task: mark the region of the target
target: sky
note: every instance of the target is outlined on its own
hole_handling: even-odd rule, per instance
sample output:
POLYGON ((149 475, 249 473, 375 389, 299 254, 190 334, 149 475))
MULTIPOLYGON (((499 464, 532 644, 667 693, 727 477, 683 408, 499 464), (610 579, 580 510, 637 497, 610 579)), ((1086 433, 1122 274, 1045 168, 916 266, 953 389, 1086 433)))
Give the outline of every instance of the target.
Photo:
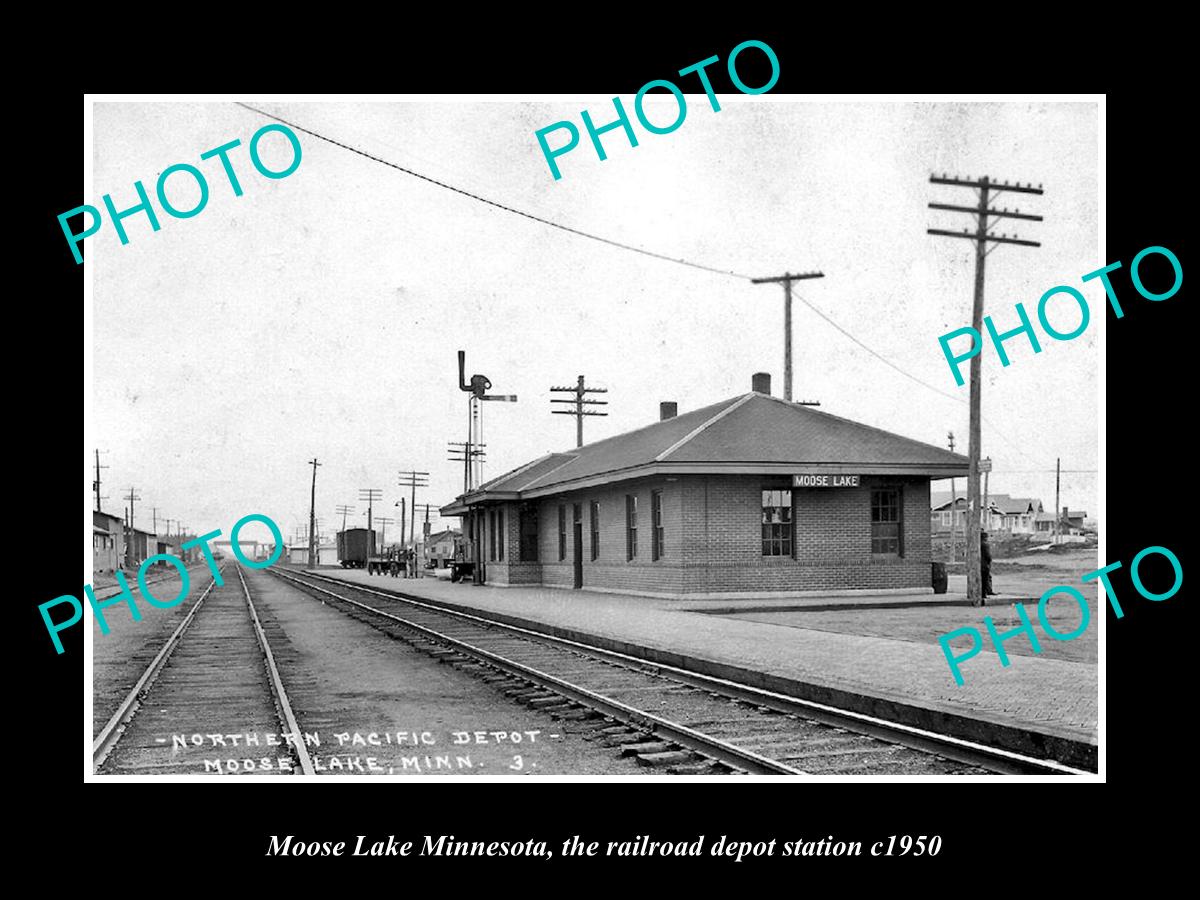
MULTIPOLYGON (((162 230, 155 232, 140 212, 124 220, 130 243, 122 246, 108 217, 84 249, 93 289, 93 379, 85 453, 90 487, 94 448, 103 450, 105 510, 119 511, 130 485, 138 489, 137 526, 150 527, 152 507, 196 531, 223 530, 248 513, 268 514, 288 536, 308 522, 312 457, 317 459, 316 511, 324 534, 341 528, 340 504, 356 507, 348 522, 366 524, 361 488, 382 489, 382 516, 397 517, 398 471, 414 469, 431 473, 416 502, 444 505, 462 491, 462 466, 447 460, 447 442, 466 440, 466 395, 458 390, 456 350, 466 350, 467 374, 483 373, 517 404, 485 404, 486 479, 575 442, 575 420, 550 414, 550 386, 573 384, 578 375, 607 390, 609 416, 585 419, 585 442, 655 422, 660 400, 675 400, 682 412, 747 392, 752 373, 766 370, 782 395, 783 290, 619 249, 519 217, 300 132, 302 161, 293 174, 273 181, 257 174, 247 154, 250 137, 271 120, 232 102, 96 102, 91 205, 110 193, 117 210, 136 204, 135 180, 152 196, 160 172, 178 162, 199 167, 210 186, 207 207, 189 219, 170 218, 153 199, 162 230), (244 193, 235 197, 218 161, 199 155, 237 138, 243 143, 229 153, 244 193)), ((634 120, 637 148, 618 129, 602 136, 608 159, 599 161, 580 122, 582 108, 599 124, 611 120, 612 98, 591 96, 522 102, 253 102, 263 110, 405 168, 563 225, 727 272, 760 277, 820 269, 826 277, 797 284, 794 314, 794 400, 817 400, 826 411, 943 447, 951 430, 964 453, 968 430, 967 388, 956 386, 937 338, 970 322, 974 265, 973 242, 926 235, 927 226, 961 230, 972 217, 927 209, 928 201, 972 205, 973 191, 929 184, 930 172, 1045 184, 1044 196, 1005 194, 996 203, 1046 217, 998 229, 1043 243, 1039 249, 1002 245, 987 257, 985 307, 1002 331, 1017 325, 1017 301, 1035 318, 1038 298, 1056 284, 1074 286, 1090 300, 1092 322, 1078 339, 1060 342, 1038 333, 1044 350, 1035 356, 1024 337, 1007 343, 1011 366, 1002 368, 989 344, 983 353, 983 453, 995 460, 990 492, 1038 496, 1052 509, 1056 456, 1064 468, 1061 504, 1095 513, 1097 497, 1098 337, 1104 322, 1102 286, 1080 278, 1103 265, 1098 240, 1098 112, 1092 102, 802 102, 794 96, 722 96, 716 113, 702 95, 689 95, 686 120, 670 135, 650 135, 634 120), (577 123, 582 144, 558 160, 563 178, 553 179, 533 133, 561 119, 577 123), (937 391, 897 373, 824 321, 805 300, 892 363, 937 391)), ((274 132, 259 145, 265 165, 282 170, 292 158, 286 138, 274 132)), ((167 196, 179 209, 194 206, 199 190, 185 173, 168 180, 167 196)), ((1077 308, 1052 306, 1049 320, 1064 332, 1079 323, 1077 308)), ((676 102, 668 96, 645 105, 651 121, 670 122, 676 102)))

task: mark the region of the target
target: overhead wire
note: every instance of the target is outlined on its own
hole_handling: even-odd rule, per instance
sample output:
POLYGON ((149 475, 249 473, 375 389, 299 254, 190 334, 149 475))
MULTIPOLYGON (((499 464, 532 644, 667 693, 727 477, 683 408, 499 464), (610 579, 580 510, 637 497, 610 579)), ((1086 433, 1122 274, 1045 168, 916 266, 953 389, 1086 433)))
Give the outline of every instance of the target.
MULTIPOLYGON (((821 318, 847 338, 889 367, 913 381, 942 396, 964 405, 969 405, 969 401, 946 392, 931 385, 919 378, 907 372, 868 346, 845 329, 805 298, 797 293, 793 292, 793 296, 797 298, 821 318)), ((981 419, 996 435, 1000 437, 1027 459, 1036 462, 1034 458, 1030 456, 1012 439, 1007 436, 985 417, 981 415, 981 419)))
POLYGON ((400 165, 306 128, 286 119, 241 102, 239 106, 275 120, 296 130, 434 185, 493 207, 578 236, 661 260, 671 262, 712 273, 749 280, 751 276, 694 262, 681 258, 673 257, 591 233, 503 204, 400 165))
MULTIPOLYGON (((572 227, 487 198, 478 194, 426 175, 300 125, 292 121, 245 103, 237 102, 243 108, 281 123, 310 136, 444 189, 495 208, 577 236, 660 260, 715 274, 751 281, 752 276, 729 269, 723 269, 660 253, 572 227)), ((793 294, 803 303, 837 331, 877 359, 906 378, 943 397, 965 404, 966 400, 937 388, 903 369, 864 343, 801 295, 793 294)), ((1027 459, 1035 460, 984 417, 980 417, 993 431, 1027 459)))

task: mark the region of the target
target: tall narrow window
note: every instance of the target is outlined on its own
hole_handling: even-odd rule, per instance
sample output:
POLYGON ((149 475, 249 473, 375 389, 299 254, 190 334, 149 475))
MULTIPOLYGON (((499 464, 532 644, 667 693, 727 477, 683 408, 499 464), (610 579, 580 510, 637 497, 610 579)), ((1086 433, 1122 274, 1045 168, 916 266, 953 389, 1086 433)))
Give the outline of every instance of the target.
POLYGON ((592 562, 599 558, 600 542, 600 526, 599 521, 600 509, 600 505, 598 501, 594 501, 590 502, 591 558, 592 562))
POLYGON ((504 521, 504 510, 501 508, 497 510, 496 517, 497 547, 497 561, 504 561, 505 540, 504 521))
POLYGON ((634 560, 637 555, 637 495, 626 495, 627 539, 627 560, 634 560))
POLYGON ((663 557, 664 551, 663 517, 662 504, 662 493, 659 489, 651 493, 652 509, 652 552, 653 560, 657 561, 663 557))
POLYGON ((520 533, 519 558, 521 562, 538 562, 538 510, 536 506, 522 506, 519 511, 519 529, 520 533))
POLYGON ((496 561, 496 542, 495 511, 489 509, 487 521, 489 560, 496 561))
POLYGON ((566 509, 565 505, 560 504, 558 508, 559 551, 559 561, 564 561, 566 557, 567 536, 566 515, 566 509))
POLYGON ((774 490, 765 488, 762 492, 762 556, 793 556, 792 510, 792 492, 788 489, 774 490))
POLYGON ((893 488, 873 490, 871 494, 871 553, 877 555, 902 556, 902 519, 900 497, 900 490, 893 488))

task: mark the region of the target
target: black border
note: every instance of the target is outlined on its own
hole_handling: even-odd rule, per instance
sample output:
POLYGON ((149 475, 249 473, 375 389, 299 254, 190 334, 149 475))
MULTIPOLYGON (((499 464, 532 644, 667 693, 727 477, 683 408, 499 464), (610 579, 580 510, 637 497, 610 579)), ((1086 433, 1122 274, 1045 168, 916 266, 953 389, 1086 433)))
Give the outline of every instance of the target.
MULTIPOLYGON (((60 347, 27 364, 43 387, 15 392, 20 438, 38 449, 21 457, 26 483, 40 485, 32 523, 39 535, 65 535, 65 554, 46 559, 38 538, 31 558, 18 550, 29 575, 20 603, 27 660, 22 681, 33 707, 21 722, 30 735, 13 767, 29 770, 43 799, 34 813, 60 832, 69 822, 120 854, 124 836, 137 835, 139 849, 170 834, 171 853, 130 864, 148 870, 190 848, 216 847, 217 869, 292 881, 313 871, 313 860, 266 860, 262 854, 268 834, 296 833, 327 840, 362 833, 377 837, 446 833, 489 840, 536 836, 618 840, 649 832, 658 840, 727 833, 747 840, 826 835, 865 840, 905 833, 941 834, 946 846, 938 860, 907 860, 861 868, 858 861, 763 860, 758 864, 625 860, 616 869, 629 877, 653 870, 673 877, 712 871, 755 890, 745 875, 804 864, 805 873, 877 872, 894 884, 906 874, 935 879, 961 871, 960 890, 1047 859, 1093 861, 1114 828, 1138 826, 1101 813, 1098 798, 1054 785, 990 787, 908 784, 847 796, 845 785, 545 785, 530 787, 417 785, 355 791, 217 795, 188 787, 92 786, 81 796, 82 629, 67 634, 61 658, 48 646, 36 604, 78 590, 77 527, 78 494, 67 476, 81 460, 65 420, 76 373, 76 348, 60 347)), ((529 36, 524 47, 507 38, 473 45, 458 32, 429 32, 356 53, 357 67, 346 67, 340 48, 326 67, 296 66, 268 86, 292 91, 333 90, 633 93, 645 81, 728 49, 748 36, 764 40, 777 50, 783 71, 774 92, 913 90, 1104 90, 1114 79, 1086 67, 1104 56, 1102 48, 1081 46, 1082 35, 1061 38, 1083 55, 1064 57, 1056 83, 1044 82, 1047 58, 1035 48, 1013 50, 1012 67, 1027 63, 1024 76, 959 77, 967 59, 930 58, 939 41, 962 38, 949 32, 878 53, 883 40, 783 23, 746 28, 736 37, 629 28, 616 38, 600 35, 587 44, 576 28, 529 36)), ((1182 525, 1190 494, 1174 489, 1188 480, 1190 396, 1182 362, 1188 357, 1184 291, 1162 304, 1137 299, 1128 282, 1128 263, 1143 246, 1167 245, 1187 268, 1181 218, 1189 168, 1174 128, 1186 100, 1162 89, 1127 87, 1108 94, 1107 258, 1127 264, 1114 278, 1127 312, 1119 321, 1108 311, 1107 561, 1128 560, 1146 545, 1169 546, 1188 569, 1182 525)), ((1185 755, 1174 755, 1171 722, 1187 720, 1185 592, 1159 604, 1136 599, 1124 571, 1112 579, 1124 601, 1124 619, 1108 614, 1107 788, 1124 792, 1189 766, 1185 755)), ((79 303, 83 272, 65 251, 55 215, 83 203, 79 165, 82 94, 66 88, 43 95, 29 112, 40 132, 30 178, 22 179, 39 267, 20 317, 51 345, 65 339, 66 305, 79 303)), ((517 886, 547 889, 596 861, 410 860, 368 870, 393 885, 419 869, 469 881, 513 872, 534 877, 517 886)), ((147 73, 188 91, 235 89, 245 70, 233 67, 219 86, 212 79, 147 73)), ((313 60, 312 47, 290 47, 283 33, 278 56, 313 60)), ((320 861, 357 880, 364 862, 320 861)), ((144 90, 104 75, 96 89, 144 90)))

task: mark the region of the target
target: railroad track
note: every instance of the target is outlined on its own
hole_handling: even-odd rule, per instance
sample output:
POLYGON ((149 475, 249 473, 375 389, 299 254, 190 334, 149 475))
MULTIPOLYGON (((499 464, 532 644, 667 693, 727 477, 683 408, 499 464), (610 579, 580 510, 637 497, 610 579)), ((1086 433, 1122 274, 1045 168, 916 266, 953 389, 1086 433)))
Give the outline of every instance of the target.
POLYGON ((274 576, 455 667, 483 678, 513 699, 592 728, 595 739, 673 774, 952 775, 1028 774, 1089 774, 1052 761, 1036 759, 852 712, 687 671, 500 622, 472 613, 446 609, 401 592, 386 592, 323 575, 269 570, 274 576))
MULTIPOLYGON (((146 578, 147 585, 153 585, 170 580, 178 580, 178 570, 168 566, 154 573, 153 577, 146 578)), ((121 587, 116 584, 93 587, 93 593, 97 600, 107 599, 121 593, 121 587)), ((203 563, 197 563, 187 567, 189 579, 207 570, 207 565, 203 563)), ((138 590, 138 584, 135 572, 131 573, 122 572, 132 590, 138 590)))
MULTIPOLYGON (((255 748, 254 756, 269 756, 276 765, 269 774, 315 774, 261 622, 239 566, 233 567, 237 580, 226 575, 224 586, 211 582, 166 641, 92 743, 93 772, 101 774, 168 774, 178 772, 196 773, 195 754, 181 759, 173 743, 169 757, 162 747, 180 733, 205 735, 279 734, 296 736, 291 740, 281 739, 277 746, 255 748), (282 768, 279 759, 290 760, 290 766, 282 768)), ((222 756, 220 748, 209 748, 208 757, 222 756)), ((235 755, 246 755, 244 746, 235 755)))

